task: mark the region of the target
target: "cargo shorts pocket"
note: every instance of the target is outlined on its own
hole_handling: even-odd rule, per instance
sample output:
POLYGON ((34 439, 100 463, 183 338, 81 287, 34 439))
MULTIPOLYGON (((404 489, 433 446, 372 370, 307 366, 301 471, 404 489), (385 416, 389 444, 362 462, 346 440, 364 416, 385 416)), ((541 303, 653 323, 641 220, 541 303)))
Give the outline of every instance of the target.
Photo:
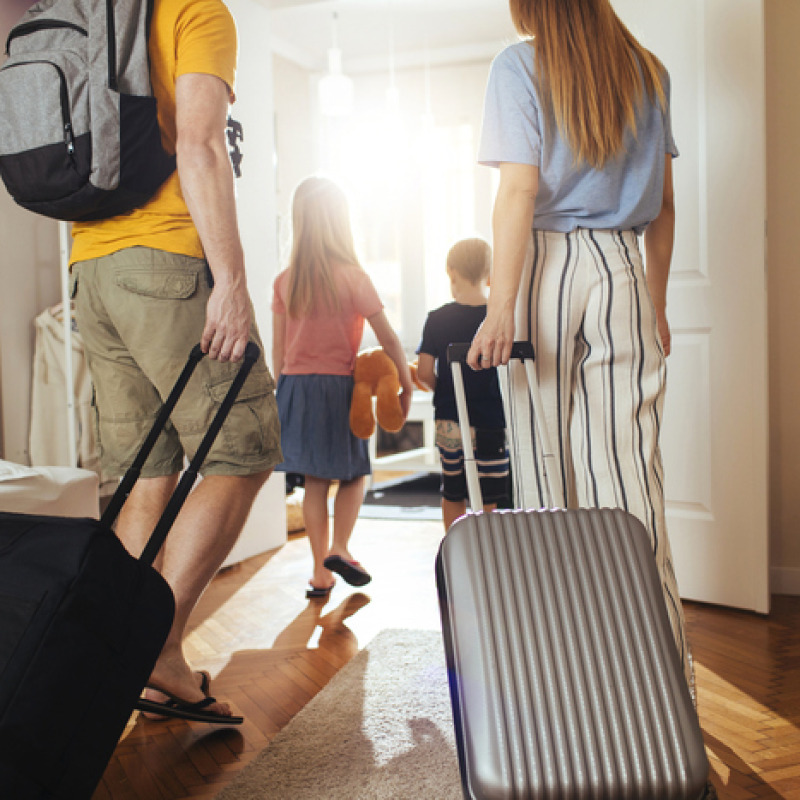
MULTIPOLYGON (((250 375, 241 390, 222 429, 220 438, 227 453, 258 459, 278 447, 280 434, 277 419, 277 409, 274 398, 274 382, 267 369, 263 369, 250 375)), ((233 378, 219 381, 208 386, 208 390, 212 400, 217 405, 221 404, 229 389, 233 378)))
POLYGON ((117 274, 115 279, 118 286, 123 289, 132 293, 152 298, 169 299, 185 299, 194 295, 198 285, 198 274, 189 272, 180 272, 141 270, 132 270, 117 274))

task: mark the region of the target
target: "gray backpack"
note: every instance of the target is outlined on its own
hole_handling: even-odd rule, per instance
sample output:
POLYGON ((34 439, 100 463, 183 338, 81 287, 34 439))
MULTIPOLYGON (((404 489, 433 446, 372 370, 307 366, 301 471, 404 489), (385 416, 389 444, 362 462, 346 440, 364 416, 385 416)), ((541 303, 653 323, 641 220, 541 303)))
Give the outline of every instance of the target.
POLYGON ((163 150, 150 78, 148 40, 153 0, 38 0, 10 31, 6 47, 8 58, 0 69, 0 175, 14 200, 27 209, 59 220, 82 221, 102 219, 125 213, 144 204, 175 169, 175 159, 163 150))

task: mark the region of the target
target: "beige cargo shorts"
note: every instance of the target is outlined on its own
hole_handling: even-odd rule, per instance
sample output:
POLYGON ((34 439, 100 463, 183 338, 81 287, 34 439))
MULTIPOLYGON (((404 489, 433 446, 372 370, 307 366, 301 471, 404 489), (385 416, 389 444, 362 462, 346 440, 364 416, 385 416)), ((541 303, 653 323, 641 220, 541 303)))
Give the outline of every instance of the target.
MULTIPOLYGON (((72 269, 72 293, 76 306, 76 319, 94 386, 97 431, 102 467, 109 475, 121 475, 128 468, 195 345, 199 343, 204 326, 206 306, 211 290, 211 274, 204 260, 136 246, 98 259, 76 263, 72 269)), ((273 379, 266 365, 262 344, 254 326, 251 337, 262 351, 201 469, 203 475, 248 475, 268 470, 281 462, 280 434, 273 379)), ((176 474, 196 450, 241 363, 222 363, 206 357, 199 362, 170 419, 141 472, 142 478, 176 474)))

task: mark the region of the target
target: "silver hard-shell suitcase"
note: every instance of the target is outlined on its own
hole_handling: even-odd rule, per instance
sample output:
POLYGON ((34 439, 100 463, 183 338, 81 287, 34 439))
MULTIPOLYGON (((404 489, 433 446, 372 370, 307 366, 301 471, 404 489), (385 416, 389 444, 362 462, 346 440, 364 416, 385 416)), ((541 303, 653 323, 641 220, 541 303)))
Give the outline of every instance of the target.
MULTIPOLYGON (((637 519, 620 509, 474 512, 456 521, 445 536, 437 557, 436 570, 460 770, 465 797, 471 800, 516 798, 698 800, 705 790, 709 767, 697 718, 671 631, 660 582, 647 531, 637 519)), ((469 345, 451 345, 451 360, 464 449, 471 509, 483 508, 472 450, 461 369, 469 345)), ((516 343, 511 358, 522 358, 537 419, 541 408, 533 367, 533 350, 529 343, 516 343)), ((546 457, 552 455, 545 432, 540 430, 546 457)))

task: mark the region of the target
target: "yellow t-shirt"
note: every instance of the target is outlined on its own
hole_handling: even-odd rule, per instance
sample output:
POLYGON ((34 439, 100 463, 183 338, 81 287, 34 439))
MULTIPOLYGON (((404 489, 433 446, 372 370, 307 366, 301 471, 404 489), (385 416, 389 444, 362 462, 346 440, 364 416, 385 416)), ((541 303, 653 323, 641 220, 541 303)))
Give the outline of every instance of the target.
MULTIPOLYGON (((151 82, 158 105, 158 117, 165 151, 175 154, 176 137, 176 108, 175 83, 178 76, 193 73, 212 74, 226 82, 233 100, 237 54, 237 36, 234 20, 222 0, 156 0, 150 35, 151 82)), ((128 247, 144 246, 184 255, 203 257, 201 242, 184 200, 176 170, 147 204, 127 214, 101 221, 74 224, 71 263, 108 255, 128 247)))

